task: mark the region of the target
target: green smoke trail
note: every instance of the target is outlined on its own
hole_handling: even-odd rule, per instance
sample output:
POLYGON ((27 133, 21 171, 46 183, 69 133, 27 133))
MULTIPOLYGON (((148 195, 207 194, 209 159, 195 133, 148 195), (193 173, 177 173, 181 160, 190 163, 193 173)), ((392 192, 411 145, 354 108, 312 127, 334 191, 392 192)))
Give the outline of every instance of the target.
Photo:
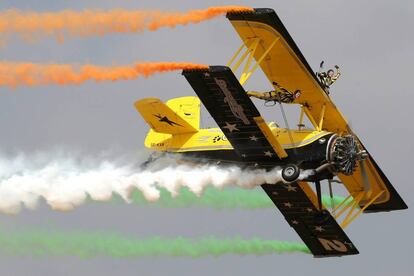
MULTIPOLYGON (((178 196, 174 197, 165 189, 161 189, 160 200, 153 202, 148 202, 140 192, 136 191, 133 193, 131 198, 133 203, 143 206, 161 207, 168 208, 201 207, 211 207, 217 209, 234 209, 238 208, 243 209, 255 209, 274 208, 275 206, 271 200, 262 189, 251 189, 251 190, 239 188, 226 188, 222 190, 212 187, 207 187, 201 196, 198 196, 186 188, 182 188, 178 196)), ((324 205, 331 208, 331 200, 329 196, 323 195, 322 200, 324 205)), ((336 206, 346 198, 334 195, 334 205, 336 206)), ((121 202, 121 198, 116 198, 115 202, 121 202)))
POLYGON ((179 237, 180 238, 170 239, 159 237, 155 237, 147 239, 138 239, 111 233, 85 233, 77 232, 67 233, 47 231, 34 231, 27 230, 23 231, 14 231, 10 232, 0 231, 0 252, 11 255, 26 256, 74 256, 85 259, 101 256, 105 256, 117 258, 152 256, 186 256, 196 258, 207 256, 219 256, 227 254, 238 255, 260 255, 290 253, 309 253, 308 248, 303 244, 295 242, 280 241, 274 240, 264 240, 257 238, 247 240, 239 237, 228 239, 220 239, 213 237, 206 237, 199 239, 190 239, 179 237))

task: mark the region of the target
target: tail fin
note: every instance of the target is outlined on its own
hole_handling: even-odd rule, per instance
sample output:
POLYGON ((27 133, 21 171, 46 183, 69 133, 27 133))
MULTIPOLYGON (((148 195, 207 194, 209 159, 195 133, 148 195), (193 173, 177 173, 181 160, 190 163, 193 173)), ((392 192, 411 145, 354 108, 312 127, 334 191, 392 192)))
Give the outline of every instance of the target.
POLYGON ((148 98, 140 100, 135 103, 135 107, 142 116, 148 125, 155 131, 159 133, 174 134, 192 133, 198 131, 200 118, 200 100, 196 97, 184 97, 180 98, 177 98, 170 100, 165 104, 160 100, 156 98, 148 98))
POLYGON ((175 98, 171 99, 166 102, 167 106, 174 110, 177 114, 183 118, 191 125, 198 130, 200 127, 200 98, 193 96, 183 97, 175 98))

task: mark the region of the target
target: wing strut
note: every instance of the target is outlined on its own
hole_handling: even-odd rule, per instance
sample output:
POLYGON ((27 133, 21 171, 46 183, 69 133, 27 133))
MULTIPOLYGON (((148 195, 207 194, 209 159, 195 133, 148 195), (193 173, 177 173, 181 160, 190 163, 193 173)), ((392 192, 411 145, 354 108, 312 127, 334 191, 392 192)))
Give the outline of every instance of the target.
POLYGON ((338 219, 344 214, 348 211, 340 226, 343 228, 345 228, 367 209, 376 200, 385 192, 381 191, 374 195, 369 202, 365 203, 363 207, 359 209, 359 203, 363 200, 367 193, 368 192, 362 191, 355 195, 353 199, 351 194, 347 197, 338 205, 333 209, 334 219, 338 219))
POLYGON ((273 40, 273 41, 261 56, 255 58, 255 54, 258 47, 261 46, 261 39, 256 37, 251 39, 247 42, 242 44, 227 64, 227 66, 231 68, 233 72, 236 72, 247 57, 247 60, 245 64, 240 77, 239 82, 243 85, 258 68, 262 62, 275 45, 280 38, 280 37, 273 40), (249 43, 249 45, 241 56, 240 55, 245 45, 249 43), (251 66, 254 59, 257 61, 253 66, 251 66), (232 65, 235 61, 235 63, 232 67, 232 65))

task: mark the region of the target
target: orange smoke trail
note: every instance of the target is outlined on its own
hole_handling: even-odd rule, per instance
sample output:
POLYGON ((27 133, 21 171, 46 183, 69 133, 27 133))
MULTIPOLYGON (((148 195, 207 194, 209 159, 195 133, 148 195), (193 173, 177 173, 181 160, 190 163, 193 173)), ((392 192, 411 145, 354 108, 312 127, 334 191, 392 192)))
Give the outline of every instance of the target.
POLYGON ((121 9, 116 9, 107 11, 95 10, 74 11, 68 10, 57 12, 48 12, 40 13, 28 11, 12 10, 0 11, 0 35, 7 36, 13 34, 18 34, 22 37, 28 39, 32 39, 41 35, 46 36, 55 36, 58 40, 62 40, 65 35, 76 36, 104 35, 112 33, 135 33, 147 30, 154 31, 163 27, 174 27, 178 25, 186 25, 190 23, 198 23, 224 14, 228 12, 241 12, 252 11, 252 8, 239 6, 219 6, 205 9, 193 10, 186 12, 141 11, 137 10, 130 11, 121 9))
POLYGON ((141 77, 148 77, 156 73, 160 73, 186 69, 207 69, 208 66, 199 64, 176 62, 137 63, 127 66, 105 66, 87 65, 79 66, 67 64, 42 64, 24 63, 0 62, 0 86, 8 86, 14 88, 22 85, 33 86, 54 84, 63 85, 77 84, 78 85, 90 80, 97 82, 125 80, 132 80, 141 77))

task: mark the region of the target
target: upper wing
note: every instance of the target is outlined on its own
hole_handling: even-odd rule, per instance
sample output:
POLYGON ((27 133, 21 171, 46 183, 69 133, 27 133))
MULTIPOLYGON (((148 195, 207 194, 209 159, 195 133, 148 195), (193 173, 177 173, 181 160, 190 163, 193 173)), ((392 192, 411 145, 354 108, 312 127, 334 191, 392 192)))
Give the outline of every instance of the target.
POLYGON ((243 160, 259 162, 264 161, 270 161, 274 158, 286 158, 287 154, 275 137, 268 126, 260 115, 258 111, 233 73, 228 67, 220 66, 213 66, 206 70, 184 70, 183 74, 189 82, 202 102, 223 132, 235 150, 243 160))
MULTIPOLYGON (((261 61, 260 66, 270 82, 275 81, 291 91, 301 90, 301 96, 295 102, 303 105, 315 122, 319 122, 321 117, 324 117, 322 129, 328 131, 341 134, 354 134, 348 125, 347 121, 322 88, 313 71, 279 18, 272 9, 255 9, 254 12, 236 13, 228 13, 227 16, 247 47, 259 38, 259 46, 253 54, 257 62, 270 47, 265 58, 261 61)), ((360 208, 375 197, 374 203, 364 211, 381 211, 405 209, 406 205, 374 160, 371 156, 366 162, 367 173, 365 178, 359 166, 353 176, 338 175, 348 190, 354 197, 367 188, 365 182, 369 182, 371 192, 365 191, 364 199, 360 203, 360 208)))
POLYGON ((259 39, 259 45, 254 53, 256 61, 261 58, 267 49, 272 48, 259 65, 271 83, 274 81, 281 85, 289 91, 301 90, 301 96, 294 102, 307 106, 309 110, 316 122, 320 121, 322 108, 325 104, 325 112, 323 128, 336 133, 347 132, 348 128, 347 122, 339 111, 324 91, 311 68, 291 37, 279 18, 272 9, 255 9, 254 12, 238 13, 228 13, 227 16, 233 26, 240 36, 246 46, 248 46, 257 39, 259 39), (276 43, 271 47, 270 46, 276 41, 276 43))

